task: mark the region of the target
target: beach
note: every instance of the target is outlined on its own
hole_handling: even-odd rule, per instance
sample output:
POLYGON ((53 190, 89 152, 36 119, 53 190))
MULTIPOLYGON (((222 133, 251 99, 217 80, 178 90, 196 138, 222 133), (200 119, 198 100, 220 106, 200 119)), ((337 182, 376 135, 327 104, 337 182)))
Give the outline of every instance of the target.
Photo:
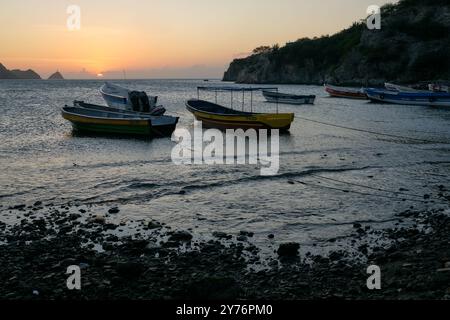
MULTIPOLYGON (((0 221, 1 299, 275 299, 448 299, 449 161, 449 115, 447 109, 388 105, 328 97, 321 86, 281 85, 281 91, 317 95, 316 106, 279 105, 280 110, 296 113, 289 134, 280 135, 279 172, 272 176, 261 176, 259 165, 175 165, 170 158, 175 142, 170 139, 142 139, 77 135, 60 115, 60 108, 80 98, 93 103, 103 104, 98 91, 102 81, 0 81, 1 133, 0 221), (382 290, 367 290, 369 265, 379 265, 382 273, 382 290), (67 267, 76 265, 81 269, 81 290, 67 290, 67 267)), ((170 114, 181 117, 177 129, 193 130, 193 117, 184 107, 185 100, 196 95, 196 87, 204 84, 199 80, 129 80, 116 83, 159 95, 159 100, 170 114)), ((272 112, 276 107, 255 94, 253 108, 272 112)), ((218 101, 229 104, 229 95, 224 95, 218 101)), ((217 85, 230 84, 211 79, 217 85)))
POLYGON ((398 214, 396 226, 392 229, 375 230, 363 225, 354 225, 354 232, 342 241, 355 251, 332 251, 328 256, 314 255, 309 252, 299 256, 291 246, 281 245, 272 259, 264 259, 258 254, 261 249, 251 243, 251 234, 243 232, 237 235, 214 232, 213 239, 207 242, 195 241, 190 231, 172 229, 155 221, 147 224, 139 222, 133 224, 134 236, 117 237, 110 232, 127 226, 109 223, 110 213, 105 218, 89 214, 89 210, 78 207, 54 207, 38 203, 32 207, 15 209, 10 212, 16 214, 16 210, 30 210, 30 214, 19 225, 12 227, 0 225, 2 230, 0 242, 8 242, 0 247, 0 261, 2 266, 0 296, 4 299, 51 299, 102 300, 106 299, 207 300, 287 300, 312 299, 450 299, 450 261, 448 235, 450 228, 450 210, 441 210, 425 212, 408 211, 398 214), (66 290, 66 268, 77 264, 81 269, 81 290, 66 290), (368 265, 378 265, 383 273, 381 290, 368 290, 366 283, 369 276, 366 271, 368 265), (386 244, 378 247, 373 240, 373 235, 386 244), (82 219, 86 213, 90 219, 82 219), (406 228, 400 224, 410 224, 406 228))

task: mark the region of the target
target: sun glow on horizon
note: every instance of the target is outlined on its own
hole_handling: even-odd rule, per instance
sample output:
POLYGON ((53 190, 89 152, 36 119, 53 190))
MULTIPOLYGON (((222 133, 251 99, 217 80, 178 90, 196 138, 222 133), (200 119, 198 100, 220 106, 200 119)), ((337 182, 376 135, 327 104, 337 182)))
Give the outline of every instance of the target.
POLYGON ((163 76, 187 76, 195 74, 206 78, 215 76, 220 77, 227 66, 233 59, 262 45, 284 44, 306 36, 312 37, 337 32, 364 16, 368 5, 393 2, 397 0, 345 0, 341 1, 272 0, 268 1, 250 0, 230 0, 226 1, 212 0, 153 0, 149 1, 131 0, 97 1, 77 0, 81 10, 81 29, 76 31, 67 30, 67 1, 39 0, 16 0, 2 3, 0 13, 0 62, 10 69, 32 69, 43 75, 50 74, 57 68, 69 78, 86 77, 120 77, 124 69, 133 77, 163 76))

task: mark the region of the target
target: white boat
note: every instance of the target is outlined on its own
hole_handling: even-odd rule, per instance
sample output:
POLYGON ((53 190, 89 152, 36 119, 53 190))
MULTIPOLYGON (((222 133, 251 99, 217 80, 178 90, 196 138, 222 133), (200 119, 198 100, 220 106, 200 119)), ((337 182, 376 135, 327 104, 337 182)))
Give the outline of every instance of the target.
POLYGON ((134 91, 130 90, 120 86, 107 82, 100 88, 100 92, 103 98, 109 107, 133 111, 140 112, 148 113, 152 115, 161 115, 165 113, 165 108, 157 105, 158 96, 147 96, 146 92, 134 91))
POLYGON ((294 94, 280 93, 275 91, 263 90, 262 92, 267 101, 270 102, 279 103, 294 104, 298 105, 303 104, 314 104, 314 103, 316 96, 314 95, 298 95, 294 94))
POLYGON ((430 91, 437 92, 439 92, 450 93, 450 87, 447 85, 435 83, 433 83, 428 85, 430 91))
POLYGON ((420 90, 412 88, 413 87, 399 85, 391 83, 385 83, 385 88, 390 91, 405 92, 428 92, 425 90, 420 90))

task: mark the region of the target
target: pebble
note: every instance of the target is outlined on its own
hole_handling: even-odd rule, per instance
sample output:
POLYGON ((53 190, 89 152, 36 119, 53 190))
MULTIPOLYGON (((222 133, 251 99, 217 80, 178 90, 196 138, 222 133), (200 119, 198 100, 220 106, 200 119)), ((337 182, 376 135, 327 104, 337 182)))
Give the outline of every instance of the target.
POLYGON ((277 252, 280 257, 294 257, 298 255, 298 251, 300 247, 301 246, 297 243, 282 243, 284 244, 280 244, 278 249, 277 252))
POLYGON ((189 232, 185 231, 176 231, 172 233, 169 238, 169 241, 178 242, 190 242, 193 237, 189 232))
POLYGON ((148 221, 147 228, 151 230, 156 229, 161 229, 162 227, 163 226, 159 223, 154 221, 150 221, 149 223, 148 221))
POLYGON ((92 223, 103 224, 105 223, 105 217, 100 215, 97 215, 90 219, 90 220, 92 223))
POLYGON ((237 241, 247 241, 248 239, 246 236, 240 235, 237 237, 237 241))
POLYGON ((240 233, 238 234, 249 237, 253 237, 254 235, 254 233, 253 232, 245 231, 240 231, 240 233))
POLYGON ((120 210, 116 207, 110 209, 109 208, 108 213, 112 214, 116 214, 120 212, 120 210))

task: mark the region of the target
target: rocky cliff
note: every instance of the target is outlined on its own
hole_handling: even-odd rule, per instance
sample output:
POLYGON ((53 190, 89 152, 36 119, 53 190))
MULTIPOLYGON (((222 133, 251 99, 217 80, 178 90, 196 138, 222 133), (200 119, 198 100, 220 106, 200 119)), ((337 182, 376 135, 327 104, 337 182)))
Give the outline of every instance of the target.
POLYGON ((0 63, 0 79, 16 79, 17 77, 9 70, 5 67, 4 66, 4 65, 0 63))
POLYGON ((327 82, 340 84, 369 85, 379 85, 387 81, 403 83, 431 80, 450 79, 450 0, 401 0, 398 4, 382 6, 382 30, 368 30, 365 20, 355 23, 349 28, 334 35, 311 39, 305 38, 288 44, 280 48, 276 46, 262 50, 255 50, 254 54, 246 58, 234 60, 224 75, 223 81, 235 81, 241 83, 277 83, 320 84, 327 82))

